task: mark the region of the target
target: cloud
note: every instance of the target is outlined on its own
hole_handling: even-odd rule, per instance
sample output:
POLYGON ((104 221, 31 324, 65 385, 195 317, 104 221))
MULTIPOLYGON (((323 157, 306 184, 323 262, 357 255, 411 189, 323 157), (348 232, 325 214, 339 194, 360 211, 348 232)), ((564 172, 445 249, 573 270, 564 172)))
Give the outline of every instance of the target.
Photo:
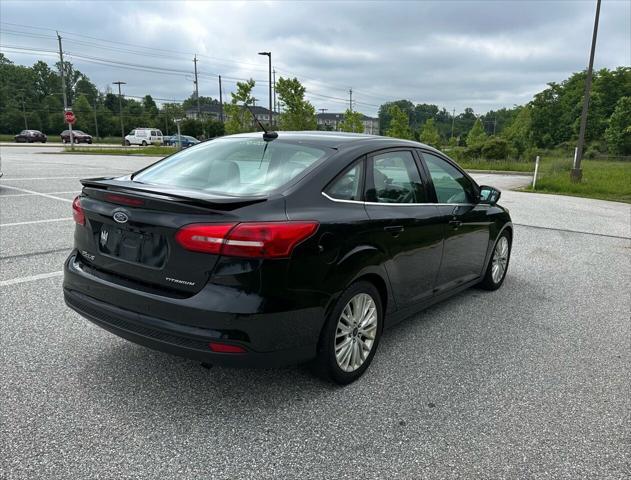
MULTIPOLYGON (((477 112, 526 102, 549 81, 561 81, 587 65, 595 7, 595 1, 553 2, 528 1, 354 2, 77 2, 40 2, 30 9, 28 21, 23 18, 23 2, 0 2, 1 21, 43 27, 119 42, 110 44, 64 33, 64 51, 95 57, 178 71, 182 73, 153 72, 103 65, 76 58, 72 61, 102 89, 118 78, 127 81, 126 92, 134 96, 148 93, 160 98, 185 99, 192 91, 193 54, 199 55, 200 94, 218 96, 218 73, 224 78, 224 94, 229 92, 238 78, 267 79, 267 59, 256 54, 260 50, 271 50, 278 75, 296 76, 305 82, 311 100, 317 108, 344 111, 349 89, 353 87, 357 110, 374 115, 381 102, 401 98, 462 110, 469 105, 477 112)), ((603 1, 595 66, 599 68, 631 64, 631 1, 603 1)), ((2 50, 15 62, 31 65, 37 57, 6 51, 5 44, 55 51, 54 32, 2 24, 2 50), (53 37, 45 38, 15 34, 9 30, 53 37)), ((260 82, 254 95, 266 102, 268 85, 260 82)))

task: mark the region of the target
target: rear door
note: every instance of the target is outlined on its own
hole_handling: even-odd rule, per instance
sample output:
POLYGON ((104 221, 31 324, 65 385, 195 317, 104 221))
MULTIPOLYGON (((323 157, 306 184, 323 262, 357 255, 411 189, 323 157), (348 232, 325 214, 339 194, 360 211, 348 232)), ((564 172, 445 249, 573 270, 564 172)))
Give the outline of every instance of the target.
POLYGON ((475 279, 481 275, 489 243, 490 229, 491 223, 487 216, 488 205, 477 204, 478 186, 462 170, 450 161, 434 152, 421 151, 423 163, 431 182, 431 192, 439 210, 441 220, 445 230, 445 239, 442 262, 436 285, 436 294, 475 279))
POLYGON ((368 162, 366 189, 366 210, 371 220, 371 234, 374 240, 387 254, 389 258, 386 267, 398 307, 405 307, 430 297, 433 293, 434 283, 438 273, 442 251, 443 229, 438 208, 435 204, 428 202, 426 185, 421 176, 416 157, 411 149, 395 149, 375 153, 368 156, 368 162))

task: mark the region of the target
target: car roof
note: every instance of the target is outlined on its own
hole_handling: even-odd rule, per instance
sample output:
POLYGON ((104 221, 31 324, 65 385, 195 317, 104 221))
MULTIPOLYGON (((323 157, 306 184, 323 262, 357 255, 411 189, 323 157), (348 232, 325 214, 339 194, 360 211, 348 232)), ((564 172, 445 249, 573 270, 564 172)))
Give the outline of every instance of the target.
MULTIPOLYGON (((423 143, 395 138, 376 135, 343 132, 321 131, 278 131, 278 138, 298 142, 302 142, 314 146, 318 146, 341 149, 362 144, 371 145, 377 148, 384 148, 402 146, 406 146, 416 148, 424 148, 435 151, 436 149, 423 143)), ((262 138, 262 132, 253 132, 233 135, 228 137, 241 138, 262 138)))

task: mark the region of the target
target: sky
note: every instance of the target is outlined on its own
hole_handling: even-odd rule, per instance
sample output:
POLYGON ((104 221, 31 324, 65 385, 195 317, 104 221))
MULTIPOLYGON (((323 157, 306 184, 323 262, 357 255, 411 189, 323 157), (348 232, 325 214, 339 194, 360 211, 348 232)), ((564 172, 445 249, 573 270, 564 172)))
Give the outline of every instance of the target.
MULTIPOLYGON (((125 94, 177 100, 187 98, 193 90, 193 58, 197 54, 200 95, 219 98, 218 75, 222 75, 224 102, 238 79, 255 78, 257 104, 268 105, 267 58, 256 54, 260 51, 270 51, 277 76, 297 77, 307 86, 307 97, 316 108, 338 113, 349 107, 349 89, 353 90, 354 109, 373 116, 383 102, 404 98, 417 103, 430 103, 458 112, 469 106, 477 113, 526 103, 549 82, 558 82, 587 67, 596 5, 596 0, 536 1, 467 1, 379 2, 375 1, 315 2, 298 1, 218 2, 186 1, 170 2, 77 1, 0 1, 0 51, 17 64, 31 65, 40 58, 52 65, 58 59, 55 29, 62 37, 64 56, 104 91, 116 80, 126 81, 125 94)), ((631 66, 631 0, 603 0, 594 68, 631 66)))

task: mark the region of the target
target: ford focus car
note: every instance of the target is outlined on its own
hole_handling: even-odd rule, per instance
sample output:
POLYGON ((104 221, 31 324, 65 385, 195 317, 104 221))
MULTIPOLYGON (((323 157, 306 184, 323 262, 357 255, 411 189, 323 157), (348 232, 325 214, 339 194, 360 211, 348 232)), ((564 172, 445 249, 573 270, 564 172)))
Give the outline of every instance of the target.
POLYGON ((375 136, 322 132, 243 134, 219 138, 181 151, 129 176, 82 180, 83 192, 74 200, 75 248, 65 263, 64 294, 67 304, 96 325, 138 344, 212 364, 274 367, 310 361, 318 373, 342 385, 357 379, 369 367, 384 329, 419 310, 474 285, 493 291, 503 285, 514 235, 508 211, 497 204, 501 192, 491 187, 480 186, 443 153, 420 143, 375 136))

